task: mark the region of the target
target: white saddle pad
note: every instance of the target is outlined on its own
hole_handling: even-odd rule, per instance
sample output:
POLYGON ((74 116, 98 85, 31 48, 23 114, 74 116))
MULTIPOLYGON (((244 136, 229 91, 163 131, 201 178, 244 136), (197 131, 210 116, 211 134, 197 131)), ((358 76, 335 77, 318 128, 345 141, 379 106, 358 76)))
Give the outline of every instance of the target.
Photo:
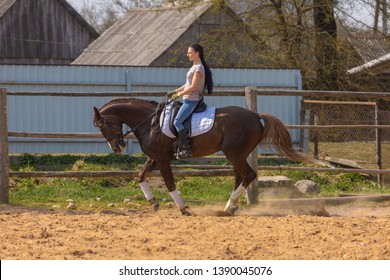
MULTIPOLYGON (((191 126, 191 132, 189 133, 190 137, 194 137, 205 133, 209 131, 212 127, 214 123, 216 107, 209 107, 203 112, 199 113, 195 113, 192 115, 191 126)), ((164 134, 171 138, 175 138, 175 135, 171 132, 169 122, 172 108, 173 104, 171 102, 165 109, 161 114, 160 122, 160 126, 164 134)))

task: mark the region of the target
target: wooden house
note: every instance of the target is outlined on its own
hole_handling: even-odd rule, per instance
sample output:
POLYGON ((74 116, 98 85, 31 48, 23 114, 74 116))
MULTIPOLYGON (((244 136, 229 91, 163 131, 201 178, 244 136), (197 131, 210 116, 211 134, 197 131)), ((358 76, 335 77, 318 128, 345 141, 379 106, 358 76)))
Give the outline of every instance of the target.
POLYGON ((126 16, 107 30, 82 53, 72 64, 93 65, 160 66, 188 66, 189 62, 186 54, 188 46, 193 43, 201 43, 205 48, 205 54, 208 64, 213 67, 259 67, 264 61, 255 57, 256 52, 251 35, 240 16, 228 5, 217 6, 209 2, 202 2, 196 6, 190 7, 175 6, 158 8, 138 9, 131 9, 126 16))
POLYGON ((356 65, 348 70, 347 72, 355 81, 362 88, 368 91, 372 90, 377 91, 390 91, 390 42, 389 38, 382 36, 369 37, 367 36, 354 36, 349 38, 349 41, 357 53, 356 65))
POLYGON ((80 55, 85 48, 99 36, 99 35, 80 15, 71 5, 64 0, 0 0, 0 64, 69 64, 80 55))

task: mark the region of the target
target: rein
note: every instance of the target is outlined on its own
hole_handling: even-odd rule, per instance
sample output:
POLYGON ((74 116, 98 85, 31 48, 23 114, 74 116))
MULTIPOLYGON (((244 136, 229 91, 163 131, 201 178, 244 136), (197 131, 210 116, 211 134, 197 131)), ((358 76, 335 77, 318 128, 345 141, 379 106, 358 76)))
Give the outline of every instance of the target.
MULTIPOLYGON (((132 128, 123 134, 122 133, 122 137, 124 137, 131 133, 132 133, 138 129, 140 127, 146 122, 150 119, 154 117, 159 114, 159 110, 163 109, 169 104, 174 101, 165 96, 163 100, 159 103, 155 111, 150 115, 143 121, 139 124, 133 128, 132 128)), ((148 130, 152 127, 152 123, 151 125, 148 129, 148 130)))
POLYGON ((131 133, 135 132, 135 131, 151 118, 155 116, 156 114, 156 112, 154 112, 150 115, 143 121, 139 124, 133 128, 129 128, 131 129, 129 130, 123 134, 122 133, 122 137, 124 137, 131 133))

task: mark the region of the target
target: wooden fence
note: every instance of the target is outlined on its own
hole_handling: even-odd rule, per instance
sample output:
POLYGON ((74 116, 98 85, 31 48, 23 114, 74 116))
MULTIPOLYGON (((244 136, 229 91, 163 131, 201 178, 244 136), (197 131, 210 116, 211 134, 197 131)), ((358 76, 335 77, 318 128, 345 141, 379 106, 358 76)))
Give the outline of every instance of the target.
MULTIPOLYGON (((313 98, 317 99, 330 98, 338 99, 342 98, 347 99, 390 99, 390 93, 384 92, 358 92, 336 91, 318 91, 310 90, 312 91, 294 90, 269 90, 259 89, 255 87, 245 87, 245 96, 248 109, 257 112, 257 96, 301 96, 304 98, 313 98)), ((379 129, 382 128, 390 128, 390 125, 313 125, 286 125, 290 129, 316 129, 353 128, 361 128, 366 127, 379 129)), ((291 170, 326 172, 346 172, 363 173, 362 169, 357 169, 353 170, 347 169, 311 168, 300 167, 291 170)), ((250 203, 257 203, 258 192, 257 179, 249 188, 249 197, 250 203)), ((390 170, 376 169, 366 169, 364 173, 369 174, 378 174, 378 181, 383 184, 383 178, 382 174, 390 174, 390 170)), ((250 156, 249 160, 253 169, 258 171, 258 155, 255 149, 250 156)), ((270 169, 285 170, 292 169, 286 167, 275 167, 270 169)), ((261 169, 266 170, 270 167, 261 166, 261 169)), ((380 152, 380 146, 378 148, 380 152)))
MULTIPOLYGON (((134 171, 72 172, 9 172, 8 136, 21 137, 44 138, 102 138, 102 134, 80 133, 42 133, 20 132, 8 132, 7 123, 7 95, 28 96, 55 96, 74 97, 97 96, 105 97, 132 96, 163 96, 165 92, 114 93, 58 93, 36 92, 8 92, 4 89, 0 89, 0 159, 1 163, 0 170, 0 203, 8 203, 9 197, 9 177, 113 177, 117 176, 131 178, 135 178, 138 172, 134 171)), ((233 91, 217 93, 214 95, 223 96, 245 96, 248 109, 253 111, 257 111, 257 96, 261 95, 266 96, 292 96, 313 97, 320 98, 324 97, 337 98, 359 98, 382 99, 390 99, 390 93, 350 92, 316 91, 280 90, 264 90, 264 88, 259 89, 252 87, 248 87, 243 91, 233 91)), ((390 170, 376 169, 350 169, 340 168, 334 169, 322 168, 289 167, 285 166, 262 166, 261 170, 292 170, 326 172, 339 172, 375 174, 390 174, 390 170)), ((174 176, 233 176, 233 169, 218 169, 211 172, 210 170, 174 170, 174 176)), ((257 180, 250 186, 248 194, 248 203, 256 203, 258 191, 257 180)), ((325 129, 330 126, 300 125, 286 125, 290 129, 325 129)), ((256 149, 252 153, 248 159, 255 170, 258 170, 258 155, 256 149)), ((390 128, 390 126, 376 125, 375 128, 390 128)), ((151 176, 159 176, 159 172, 155 172, 151 176)), ((345 127, 332 125, 332 128, 345 127)), ((360 125, 355 127, 364 127, 360 125)), ((135 137, 131 135, 128 137, 135 137)))
POLYGON ((8 192, 9 182, 9 167, 8 144, 8 139, 7 116, 7 93, 5 89, 0 89, 0 165, 1 163, 0 170, 0 203, 8 203, 9 191, 8 192))

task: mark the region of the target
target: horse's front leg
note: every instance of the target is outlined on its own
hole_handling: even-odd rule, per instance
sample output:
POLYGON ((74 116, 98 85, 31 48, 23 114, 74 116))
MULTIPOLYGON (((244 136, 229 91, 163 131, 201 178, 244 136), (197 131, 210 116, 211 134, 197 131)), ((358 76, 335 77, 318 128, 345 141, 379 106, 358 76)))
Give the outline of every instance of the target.
POLYGON ((155 198, 151 191, 151 190, 146 180, 147 175, 151 172, 156 168, 156 163, 153 159, 149 158, 148 157, 144 165, 138 175, 139 179, 139 183, 142 191, 143 191, 145 198, 149 201, 152 206, 155 213, 157 212, 159 208, 159 204, 157 203, 155 198))
POLYGON ((176 205, 180 210, 182 214, 182 215, 189 216, 194 215, 185 204, 176 188, 172 171, 169 161, 166 161, 162 162, 157 162, 157 166, 160 171, 170 195, 174 201, 176 205))

